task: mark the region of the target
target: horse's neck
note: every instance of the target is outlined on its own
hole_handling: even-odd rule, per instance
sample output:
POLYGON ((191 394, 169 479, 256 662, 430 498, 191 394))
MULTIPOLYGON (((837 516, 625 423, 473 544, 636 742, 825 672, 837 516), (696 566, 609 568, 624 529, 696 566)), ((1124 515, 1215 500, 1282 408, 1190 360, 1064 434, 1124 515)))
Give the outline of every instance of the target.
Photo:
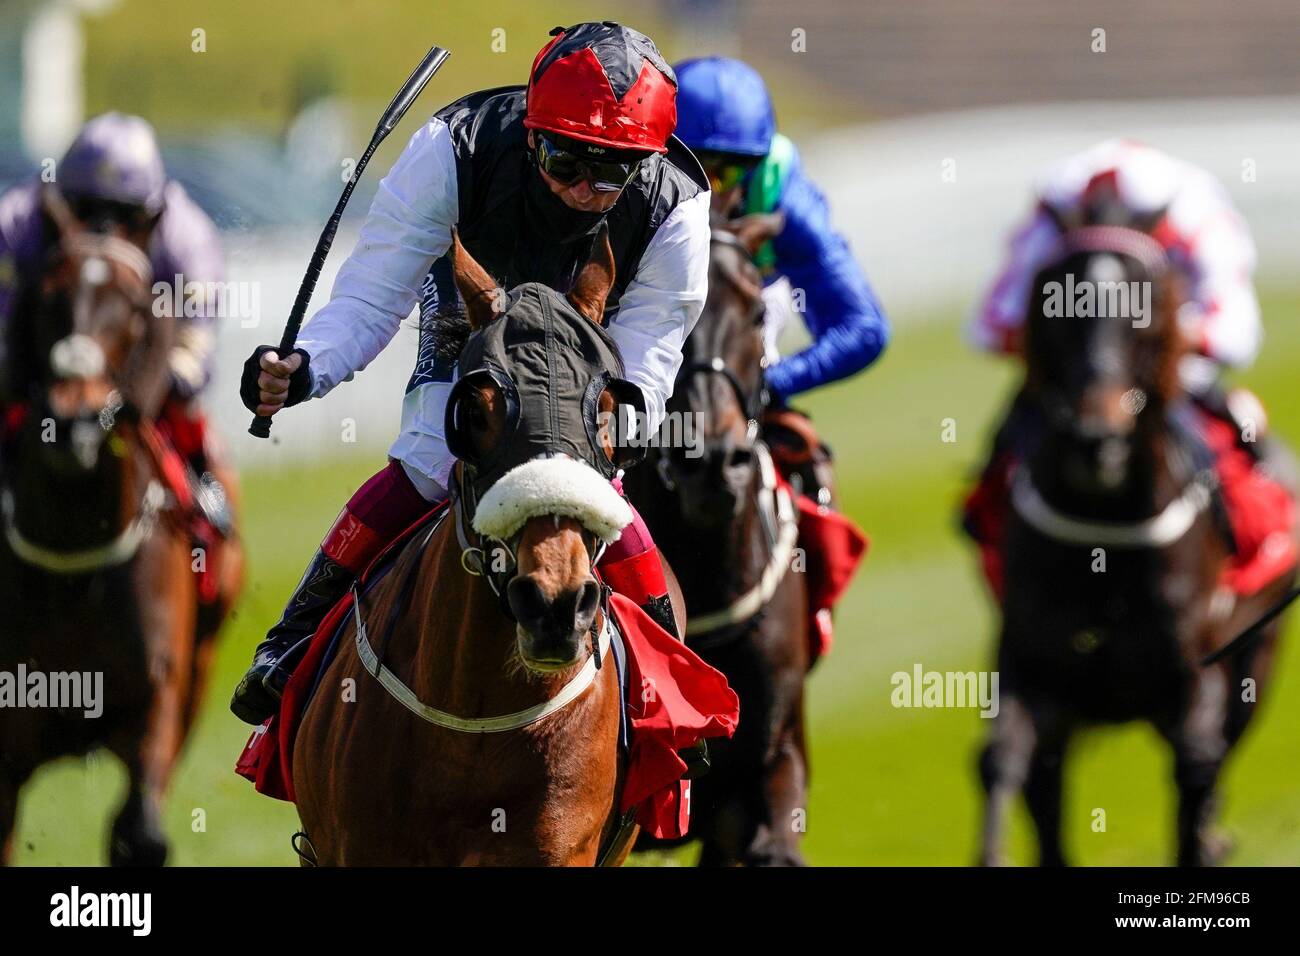
MULTIPOLYGON (((505 615, 485 578, 472 576, 462 568, 461 551, 453 525, 456 516, 448 515, 416 558, 418 565, 408 606, 403 609, 385 652, 385 664, 404 679, 422 702, 465 718, 500 716, 541 703, 553 696, 573 674, 571 669, 554 675, 538 676, 526 671, 516 656, 515 623, 505 615)), ((400 580, 411 569, 401 560, 393 572, 400 580)), ((376 623, 370 626, 376 646, 382 640, 376 623)))
POLYGON ((665 523, 677 546, 672 548, 669 556, 693 613, 708 613, 746 592, 758 582, 768 558, 768 544, 758 512, 758 497, 762 492, 762 474, 756 465, 752 479, 745 492, 745 508, 719 533, 703 534, 679 520, 665 523))

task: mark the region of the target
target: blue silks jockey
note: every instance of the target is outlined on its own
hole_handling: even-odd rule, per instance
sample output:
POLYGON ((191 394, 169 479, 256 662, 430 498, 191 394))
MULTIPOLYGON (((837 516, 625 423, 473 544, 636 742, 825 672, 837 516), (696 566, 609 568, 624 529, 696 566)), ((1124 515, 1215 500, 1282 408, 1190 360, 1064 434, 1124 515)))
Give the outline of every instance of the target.
POLYGON ((679 81, 677 136, 698 156, 713 185, 715 211, 725 216, 778 212, 784 216, 784 229, 758 253, 757 262, 766 279, 768 360, 767 385, 778 405, 794 396, 857 373, 873 363, 885 349, 889 334, 888 321, 844 236, 832 226, 829 206, 823 193, 806 174, 793 141, 777 131, 771 99, 761 75, 745 63, 719 56, 682 61, 675 68, 679 81), (783 328, 797 311, 813 340, 807 349, 783 357, 776 354, 775 343, 783 328))
POLYGON ((845 237, 832 226, 828 201, 804 170, 794 142, 777 131, 773 106, 764 81, 753 68, 735 59, 708 57, 678 63, 678 137, 697 155, 711 183, 713 218, 729 219, 752 214, 781 214, 782 230, 759 249, 754 259, 764 277, 767 407, 761 431, 778 468, 801 498, 800 544, 810 561, 822 568, 809 592, 814 660, 824 654, 831 644, 831 610, 865 551, 866 538, 847 516, 835 514, 830 449, 820 440, 806 415, 787 406, 792 397, 857 373, 876 361, 888 342, 889 324, 845 237), (776 345, 783 330, 797 313, 811 336, 810 346, 782 357, 776 345))

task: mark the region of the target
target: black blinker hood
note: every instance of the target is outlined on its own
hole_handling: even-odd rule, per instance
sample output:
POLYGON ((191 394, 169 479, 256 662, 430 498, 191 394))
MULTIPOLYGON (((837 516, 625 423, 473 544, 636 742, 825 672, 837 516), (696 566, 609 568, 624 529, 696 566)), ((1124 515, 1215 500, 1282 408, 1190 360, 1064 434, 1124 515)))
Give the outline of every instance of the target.
POLYGON ((564 455, 589 464, 607 478, 626 462, 612 463, 599 446, 597 416, 600 392, 608 386, 618 402, 644 413, 644 400, 638 387, 622 378, 625 370, 616 345, 605 330, 576 311, 566 298, 548 286, 529 282, 514 288, 507 297, 503 314, 470 335, 458 359, 459 379, 447 402, 445 430, 450 451, 467 464, 465 481, 472 485, 476 497, 481 497, 504 473, 534 458, 564 455), (506 425, 499 444, 477 457, 459 408, 471 388, 489 378, 496 384, 506 404, 506 425))

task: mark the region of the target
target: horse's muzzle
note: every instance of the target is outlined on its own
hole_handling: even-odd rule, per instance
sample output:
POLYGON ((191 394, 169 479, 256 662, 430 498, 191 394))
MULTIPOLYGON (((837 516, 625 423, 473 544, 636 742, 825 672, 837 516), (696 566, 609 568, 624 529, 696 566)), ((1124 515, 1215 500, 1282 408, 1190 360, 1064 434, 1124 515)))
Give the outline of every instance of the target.
POLYGON ((600 601, 600 587, 590 576, 578 589, 565 592, 553 598, 549 597, 530 575, 515 577, 507 587, 507 600, 518 624, 517 637, 519 654, 525 665, 534 670, 549 671, 571 666, 579 661, 586 643, 586 636, 593 626, 600 601))

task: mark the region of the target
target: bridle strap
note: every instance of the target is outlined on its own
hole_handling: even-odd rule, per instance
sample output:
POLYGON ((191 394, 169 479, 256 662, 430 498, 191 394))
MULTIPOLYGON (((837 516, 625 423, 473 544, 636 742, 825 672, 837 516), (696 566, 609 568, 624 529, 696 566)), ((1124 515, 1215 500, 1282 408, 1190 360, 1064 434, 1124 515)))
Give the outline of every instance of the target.
POLYGON ((411 689, 382 664, 369 642, 361 606, 360 595, 355 592, 354 609, 356 624, 356 648, 364 667, 389 693, 393 698, 418 717, 437 726, 465 733, 487 734, 517 730, 549 717, 572 702, 592 685, 599 669, 599 662, 608 651, 611 643, 609 617, 604 615, 595 653, 588 656, 581 668, 556 695, 541 703, 519 711, 494 717, 468 718, 458 716, 423 703, 411 689))
POLYGON ((1212 494, 1203 481, 1194 480, 1187 485, 1181 494, 1154 516, 1137 522, 1109 522, 1085 520, 1060 512, 1045 501, 1034 486, 1028 468, 1020 468, 1013 483, 1011 502, 1017 514, 1033 528, 1053 540, 1068 544, 1083 546, 1127 548, 1157 548, 1169 546, 1179 540, 1190 530, 1198 515, 1210 505, 1212 494))
MULTIPOLYGON (((593 625, 593 644, 591 652, 578 672, 555 696, 540 704, 509 714, 488 718, 466 718, 451 714, 421 702, 412 690, 382 664, 382 650, 396 624, 396 613, 392 614, 381 637, 381 649, 378 654, 370 644, 363 615, 360 591, 354 583, 353 590, 357 651, 365 669, 402 705, 421 718, 438 726, 467 733, 497 733, 518 729, 548 717, 578 697, 593 683, 611 644, 609 612, 602 607, 601 626, 597 633, 593 625)), ((513 620, 506 597, 506 589, 485 564, 475 571, 468 566, 466 556, 477 551, 480 561, 486 562, 482 537, 475 534, 480 543, 477 547, 471 543, 464 524, 464 487, 453 471, 450 482, 451 507, 446 512, 453 524, 462 555, 461 562, 467 573, 485 578, 508 619, 513 620)), ((436 522, 421 546, 427 545, 437 527, 436 522)), ((413 580, 418 572, 418 565, 410 571, 413 580)), ((599 555, 598 551, 592 560, 593 567, 599 555)))
POLYGON ((132 559, 147 536, 152 531, 166 498, 166 493, 159 481, 151 480, 146 488, 139 513, 115 538, 105 544, 90 548, 72 551, 56 550, 32 542, 20 533, 14 521, 14 505, 12 491, 5 489, 2 496, 4 532, 7 543, 15 555, 24 562, 47 572, 59 574, 83 574, 118 566, 132 559))
POLYGON ((684 380, 699 374, 720 375, 727 381, 747 419, 752 421, 756 420, 764 402, 764 389, 761 385, 756 393, 747 393, 736 374, 726 364, 721 356, 716 355, 708 360, 698 360, 684 364, 679 373, 679 379, 684 380))

